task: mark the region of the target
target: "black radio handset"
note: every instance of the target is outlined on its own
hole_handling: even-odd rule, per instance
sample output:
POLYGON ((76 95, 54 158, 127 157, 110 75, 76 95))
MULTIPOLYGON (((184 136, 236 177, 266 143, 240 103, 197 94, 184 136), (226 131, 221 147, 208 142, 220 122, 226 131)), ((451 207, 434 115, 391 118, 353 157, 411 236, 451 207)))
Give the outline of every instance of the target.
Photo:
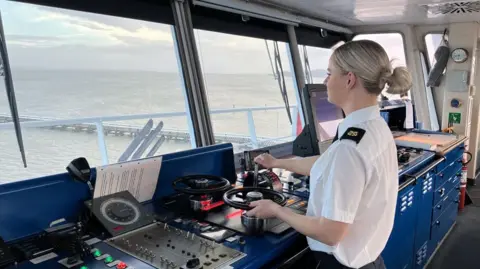
POLYGON ((90 181, 91 173, 91 169, 88 162, 84 157, 80 157, 71 161, 66 168, 66 169, 71 177, 75 180, 87 184, 93 197, 93 189, 92 185, 90 181))
MULTIPOLYGON (((93 206, 93 202, 94 190, 92 185, 90 181, 91 175, 91 169, 87 160, 83 157, 79 157, 71 161, 66 168, 66 169, 73 180, 83 183, 87 184, 89 188, 92 201, 92 208, 93 206)), ((90 216, 94 215, 93 214, 91 210, 90 212, 90 216)))

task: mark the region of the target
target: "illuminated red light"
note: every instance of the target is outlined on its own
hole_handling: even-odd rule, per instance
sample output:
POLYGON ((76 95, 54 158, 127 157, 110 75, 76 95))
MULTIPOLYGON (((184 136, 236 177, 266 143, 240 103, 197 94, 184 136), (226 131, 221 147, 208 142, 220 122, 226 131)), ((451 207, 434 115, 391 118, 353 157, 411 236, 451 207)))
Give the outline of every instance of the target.
POLYGON ((236 211, 235 211, 225 216, 226 219, 232 219, 232 218, 240 216, 242 214, 243 210, 238 210, 236 211))

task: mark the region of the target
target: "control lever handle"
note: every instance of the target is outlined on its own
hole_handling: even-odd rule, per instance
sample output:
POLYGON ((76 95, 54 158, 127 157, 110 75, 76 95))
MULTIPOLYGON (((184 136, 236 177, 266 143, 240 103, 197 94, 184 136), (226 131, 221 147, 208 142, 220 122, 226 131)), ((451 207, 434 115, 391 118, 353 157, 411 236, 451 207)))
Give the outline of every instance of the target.
POLYGON ((258 163, 255 163, 254 168, 254 172, 253 187, 255 188, 257 187, 258 177, 258 170, 259 168, 258 163))

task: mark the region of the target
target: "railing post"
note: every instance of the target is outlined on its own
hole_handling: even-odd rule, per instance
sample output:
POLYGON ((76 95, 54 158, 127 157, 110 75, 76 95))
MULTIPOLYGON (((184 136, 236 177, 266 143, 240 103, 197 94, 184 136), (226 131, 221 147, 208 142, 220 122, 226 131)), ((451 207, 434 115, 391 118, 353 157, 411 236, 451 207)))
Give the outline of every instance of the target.
POLYGON ((105 140, 103 124, 101 121, 97 121, 96 123, 95 121, 97 132, 98 140, 98 144, 99 148, 102 158, 102 164, 105 165, 109 164, 108 155, 105 140))
POLYGON ((247 112, 248 122, 249 132, 252 144, 256 148, 258 147, 258 143, 257 139, 255 126, 254 121, 253 114, 251 110, 248 110, 247 112))

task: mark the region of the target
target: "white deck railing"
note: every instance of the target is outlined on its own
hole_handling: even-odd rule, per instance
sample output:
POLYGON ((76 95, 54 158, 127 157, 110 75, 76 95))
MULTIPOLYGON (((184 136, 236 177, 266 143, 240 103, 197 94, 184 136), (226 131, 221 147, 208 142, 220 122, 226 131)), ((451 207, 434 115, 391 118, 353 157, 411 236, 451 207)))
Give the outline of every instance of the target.
MULTIPOLYGON (((114 116, 86 117, 81 118, 61 119, 49 117, 33 116, 20 116, 22 128, 52 128, 62 126, 68 126, 93 130, 96 129, 98 137, 98 145, 102 158, 103 164, 109 164, 108 157, 105 141, 105 131, 117 131, 121 133, 132 133, 144 127, 140 126, 117 123, 113 124, 104 122, 114 122, 132 120, 181 117, 191 117, 185 112, 166 112, 164 113, 156 113, 114 116)), ((256 148, 284 142, 289 139, 296 136, 297 114, 297 106, 290 106, 292 122, 291 136, 283 137, 258 137, 256 133, 253 112, 260 111, 286 111, 284 106, 238 108, 210 110, 210 114, 220 114, 243 113, 247 116, 249 135, 236 134, 232 133, 215 133, 215 137, 216 141, 231 142, 246 144, 251 144, 251 148, 256 148)), ((189 130, 162 129, 162 134, 168 133, 171 136, 180 136, 186 140, 190 139, 190 143, 194 146, 194 142, 193 129, 190 125, 190 120, 188 120, 189 130)), ((13 130, 14 126, 12 122, 0 123, 0 130, 13 130)), ((6 114, 0 114, 0 120, 8 121, 11 120, 10 115, 6 114)))

